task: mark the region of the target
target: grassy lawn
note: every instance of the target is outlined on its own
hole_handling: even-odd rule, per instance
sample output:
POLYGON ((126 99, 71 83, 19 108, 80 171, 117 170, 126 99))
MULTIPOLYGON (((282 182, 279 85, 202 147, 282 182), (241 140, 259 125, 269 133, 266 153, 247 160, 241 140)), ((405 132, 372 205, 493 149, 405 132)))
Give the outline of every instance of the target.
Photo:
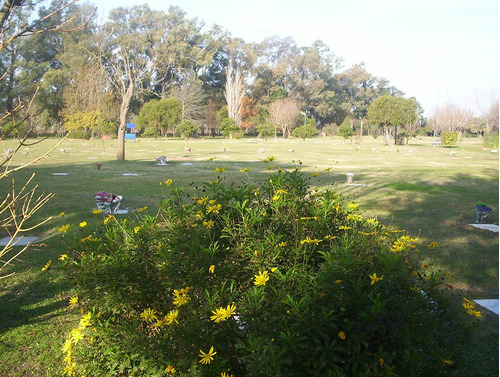
MULTIPOLYGON (((270 166, 285 168, 300 166, 310 177, 311 188, 333 188, 358 203, 362 214, 419 236, 422 244, 421 255, 424 261, 450 273, 449 286, 459 300, 464 296, 470 299, 498 298, 498 234, 470 227, 476 220, 475 206, 480 200, 494 209, 487 222, 498 224, 499 172, 498 155, 482 148, 482 143, 476 139, 463 139, 453 148, 432 148, 433 138, 412 139, 409 146, 388 146, 380 139, 365 137, 362 145, 346 143, 340 138, 273 140, 258 142, 254 139, 147 140, 126 143, 126 162, 115 161, 116 141, 88 140, 67 140, 44 160, 12 175, 18 188, 34 172, 39 191, 52 192, 56 197, 39 212, 40 217, 55 216, 51 221, 27 235, 41 237, 36 245, 25 252, 15 264, 16 275, 0 282, 0 376, 57 376, 62 372, 61 348, 66 332, 79 318, 67 308, 72 288, 58 269, 40 270, 48 260, 55 261, 64 250, 65 238, 82 231, 78 227, 78 222, 87 221, 91 227, 102 219, 91 212, 96 207, 93 194, 101 190, 123 195, 122 208, 130 208, 129 216, 135 216, 134 210, 146 206, 153 215, 163 195, 164 186, 159 183, 171 178, 176 186, 189 190, 203 182, 209 182, 223 176, 227 184, 241 185, 249 181, 262 181, 269 173, 270 166), (157 166, 154 161, 161 154, 169 157, 168 166, 157 166), (355 172, 354 183, 366 186, 346 185, 346 172, 355 172), (56 229, 70 223, 68 234, 62 237, 56 229), (424 245, 436 241, 440 246, 431 252, 424 245), (271 156, 277 159, 266 164, 264 160, 271 156), (226 168, 223 173, 214 172, 216 168, 226 168), (96 161, 103 164, 99 171, 95 165, 96 161), (245 168, 252 168, 247 172, 240 172, 245 168)), ((484 310, 482 319, 464 354, 470 367, 467 371, 457 371, 457 376, 498 376, 498 316, 484 310)), ((57 141, 49 140, 26 149, 22 148, 15 157, 13 165, 31 160, 47 151, 57 141)), ((2 198, 9 189, 10 178, 0 182, 2 198)), ((14 147, 14 142, 2 140, 2 149, 14 147)))

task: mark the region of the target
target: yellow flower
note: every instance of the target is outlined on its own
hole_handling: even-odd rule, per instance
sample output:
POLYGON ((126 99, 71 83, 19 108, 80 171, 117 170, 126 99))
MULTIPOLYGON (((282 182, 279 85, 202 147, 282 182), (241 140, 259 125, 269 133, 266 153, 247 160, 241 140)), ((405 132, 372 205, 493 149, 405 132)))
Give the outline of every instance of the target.
POLYGON ((76 345, 83 337, 83 335, 79 328, 75 329, 73 329, 70 334, 72 342, 72 343, 76 345))
POLYGON ((213 356, 218 352, 214 352, 213 347, 214 346, 212 346, 207 354, 201 350, 199 356, 202 359, 198 362, 200 363, 205 364, 210 364, 213 359, 213 356))
POLYGON ((63 375, 74 376, 76 375, 76 364, 75 362, 69 363, 68 361, 68 365, 64 368, 63 375))
POLYGON ((203 205, 207 202, 208 198, 209 197, 204 197, 197 199, 197 204, 199 205, 203 205))
POLYGON ((462 306, 467 310, 471 310, 475 308, 475 305, 473 303, 465 302, 461 304, 463 305, 462 306))
POLYGON ((329 235, 328 236, 327 234, 324 238, 327 240, 332 240, 338 237, 335 236, 329 235))
POLYGON ((323 240, 316 239, 312 239, 309 237, 305 237, 307 238, 301 241, 301 245, 306 243, 308 244, 312 244, 312 243, 316 245, 318 245, 320 241, 321 243, 322 241, 323 240))
POLYGON ((203 221, 203 226, 204 226, 208 229, 209 229, 213 228, 214 224, 214 221, 212 220, 208 220, 210 221, 203 221))
POLYGON ((135 228, 134 226, 134 233, 136 234, 140 231, 141 227, 140 226, 136 226, 135 228))
POLYGON ((216 202, 216 200, 214 199, 211 200, 210 199, 208 203, 211 205, 214 205, 216 202))
POLYGON ((258 286, 263 285, 267 284, 266 283, 269 279, 268 272, 266 271, 262 272, 260 270, 258 275, 255 275, 254 285, 258 286))
POLYGON ((157 319, 156 312, 155 310, 148 308, 147 307, 140 315, 140 317, 143 318, 144 321, 149 322, 153 322, 154 319, 157 319))
POLYGON ((468 314, 476 316, 477 318, 481 318, 482 316, 481 312, 476 310, 468 310, 467 312, 468 314))
POLYGON ((429 249, 430 250, 432 251, 433 250, 440 245, 436 242, 431 242, 431 243, 427 245, 429 249))
POLYGON ((347 220, 360 221, 362 220, 362 217, 360 215, 354 214, 350 214, 347 216, 347 220))
POLYGON ((222 206, 221 204, 216 204, 218 205, 213 205, 208 207, 207 209, 207 213, 219 213, 220 210, 222 206))
POLYGON ((274 273, 277 269, 277 267, 273 267, 272 269, 271 267, 271 272, 274 273))
POLYGON ((92 209, 92 213, 97 215, 98 214, 102 213, 104 211, 102 211, 98 209, 94 209, 93 211, 92 209))
POLYGON ((172 365, 168 365, 166 369, 165 368, 165 373, 172 374, 176 372, 176 370, 172 365))
POLYGON ((72 297, 71 297, 69 301, 69 305, 71 309, 75 307, 77 305, 78 301, 78 296, 74 296, 72 297))
POLYGON ((65 212, 61 212, 59 215, 59 217, 62 217, 60 218, 65 217, 65 212))
POLYGON ((347 206, 348 209, 351 210, 355 210, 358 206, 358 204, 353 203, 349 203, 347 206))
POLYGON ((251 170, 251 168, 243 168, 245 169, 241 169, 238 171, 245 173, 251 170))
POLYGON ((46 270, 50 267, 51 263, 51 260, 49 260, 46 264, 41 270, 41 271, 45 271, 46 270))
POLYGON ((373 273, 373 275, 369 275, 369 276, 371 280, 371 285, 374 285, 374 283, 379 281, 383 279, 383 276, 379 277, 377 277, 376 273, 373 273))
POLYGON ((227 320, 229 318, 234 314, 236 310, 236 306, 233 304, 231 304, 227 306, 227 307, 224 311, 224 316, 223 320, 227 320))
POLYGON ((178 310, 172 310, 165 316, 163 321, 168 325, 170 325, 175 322, 175 323, 179 324, 178 323, 177 319, 179 312, 178 310))
POLYGON ((453 364, 455 363, 451 360, 448 359, 444 360, 443 359, 443 364, 449 366, 455 365, 453 364))
POLYGON ((382 367, 384 363, 384 359, 383 358, 379 358, 379 365, 382 367))
POLYGON ((209 273, 213 274, 215 270, 215 265, 211 265, 209 268, 209 273))
POLYGON ((226 169, 226 168, 224 165, 222 168, 216 167, 215 172, 220 173, 224 172, 226 169))
POLYGON ((147 210, 148 207, 146 206, 138 209, 137 208, 137 212, 142 212, 146 210, 147 210))
POLYGON ((266 163, 276 160, 275 159, 277 158, 273 156, 270 156, 263 161, 266 163))
POLYGON ((79 326, 81 329, 85 329, 86 327, 90 326, 90 320, 92 315, 90 312, 83 316, 82 317, 80 321, 79 326))
POLYGON ((167 179, 164 183, 168 188, 172 183, 173 181, 171 179, 167 179))
POLYGON ((339 279, 335 281, 335 284, 341 284, 342 282, 343 281, 339 279))
POLYGON ((339 338, 343 340, 347 339, 346 338, 346 337, 345 333, 341 331, 341 332, 338 333, 339 338))
POLYGON ((174 292, 173 297, 174 295, 173 304, 178 307, 179 307, 185 304, 189 301, 189 297, 187 295, 189 289, 187 288, 179 290, 174 290, 174 292))
POLYGON ((85 221, 83 221, 79 223, 79 225, 82 229, 83 228, 87 226, 87 222, 85 221))
POLYGON ((104 220, 104 224, 108 224, 110 221, 115 220, 115 217, 112 215, 108 215, 104 220))
POLYGON ((340 225, 338 229, 341 230, 348 230, 352 229, 352 227, 340 225))
POLYGON ((286 247, 287 246, 287 242, 281 242, 277 245, 280 247, 286 247))
POLYGON ((71 225, 68 224, 64 225, 58 229, 58 232, 61 233, 66 233, 70 226, 71 225))
POLYGON ((213 315, 209 318, 216 323, 218 323, 221 321, 225 321, 225 309, 223 308, 219 308, 214 311, 212 311, 213 315))
POLYGON ((196 216, 200 219, 202 219, 204 215, 203 216, 203 212, 202 210, 198 210, 196 214, 196 216))
POLYGON ((62 348, 62 352, 65 353, 70 352, 72 348, 72 343, 70 338, 67 338, 62 348))
POLYGON ((62 254, 58 259, 61 261, 63 261, 67 259, 68 259, 68 255, 66 254, 62 254))
POLYGON ((316 177, 319 173, 313 173, 312 172, 311 177, 316 177))
POLYGON ((210 158, 209 158, 205 161, 214 161, 212 160, 216 159, 216 157, 212 157, 210 158))

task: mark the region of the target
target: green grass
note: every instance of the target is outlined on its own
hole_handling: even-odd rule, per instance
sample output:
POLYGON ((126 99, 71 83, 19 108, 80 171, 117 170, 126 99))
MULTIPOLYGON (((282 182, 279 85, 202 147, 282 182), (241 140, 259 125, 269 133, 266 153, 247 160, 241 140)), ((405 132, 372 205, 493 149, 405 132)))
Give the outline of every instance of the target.
MULTIPOLYGON (((0 376, 56 376, 61 374, 61 347, 65 334, 79 318, 66 307, 72 288, 57 269, 40 271, 48 260, 55 262, 64 249, 65 238, 85 231, 78 228, 78 223, 85 220, 90 228, 103 219, 90 213, 95 208, 94 193, 102 190, 125 196, 122 207, 131 209, 129 216, 135 216, 133 210, 146 206, 153 214, 164 194, 164 181, 172 178, 174 185, 190 190, 201 183, 224 177, 226 184, 242 185, 250 181, 263 181, 269 173, 268 165, 284 168, 299 166, 310 176, 311 188, 332 188, 360 204, 361 213, 368 217, 376 217, 384 223, 407 230, 421 239, 421 259, 450 273, 449 284, 458 300, 463 296, 471 299, 498 298, 498 234, 468 226, 476 220, 475 203, 481 201, 494 209, 488 221, 498 224, 498 155, 482 148, 482 143, 475 139, 465 139, 452 149, 432 147, 433 138, 412 139, 409 146, 386 146, 381 139, 365 137, 361 146, 345 143, 339 138, 270 140, 261 143, 251 139, 147 140, 126 143, 126 162, 116 161, 116 141, 88 140, 67 140, 46 159, 12 175, 18 188, 34 172, 39 191, 55 193, 55 198, 39 212, 40 217, 55 216, 50 222, 29 234, 41 237, 37 245, 22 255, 15 265, 16 276, 0 281, 0 376), (363 187, 346 185, 346 171, 355 173, 354 183, 363 183, 363 187), (167 166, 156 166, 154 158, 166 154, 170 160, 167 166), (71 224, 69 232, 63 238, 56 230, 64 224, 71 224), (441 245, 432 252, 424 246, 433 241, 441 245), (277 159, 267 164, 263 162, 270 155, 277 159), (215 172, 216 167, 227 168, 223 174, 215 172), (100 171, 94 165, 98 161, 104 163, 100 171), (53 176, 57 172, 67 172, 68 176, 53 176), (137 173, 139 176, 124 176, 123 173, 137 173), (253 168, 248 173, 239 172, 245 168, 253 168), (57 216, 64 211, 65 217, 57 216)), ((477 325, 476 335, 467 346, 464 357, 470 358, 470 370, 455 375, 498 376, 498 317, 483 310, 484 318, 477 325)), ((14 165, 28 161, 42 154, 56 141, 49 140, 26 149, 22 148, 14 158, 14 165)), ((3 197, 10 186, 10 178, 0 181, 0 191, 3 197)), ((2 140, 2 149, 13 147, 14 141, 2 140)))

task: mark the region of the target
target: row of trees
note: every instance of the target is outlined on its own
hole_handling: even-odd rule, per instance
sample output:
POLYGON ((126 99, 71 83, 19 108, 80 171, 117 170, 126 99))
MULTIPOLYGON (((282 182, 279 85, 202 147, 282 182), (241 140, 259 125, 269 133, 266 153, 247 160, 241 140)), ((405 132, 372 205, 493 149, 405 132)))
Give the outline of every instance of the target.
MULTIPOLYGON (((38 92, 31 107, 37 110, 28 120, 22 110, 0 123, 1 136, 23 132, 33 127, 39 134, 56 129, 63 123, 67 130, 78 130, 97 135, 114 131, 119 141, 117 159, 125 159, 124 136, 127 122, 136 121, 146 134, 160 136, 200 131, 206 134, 232 134, 236 132, 257 133, 274 125, 274 134, 279 133, 286 137, 305 120, 305 124, 319 129, 342 123, 346 118, 380 124, 387 132, 401 126, 423 126, 422 109, 415 99, 405 99, 402 92, 388 83, 387 79, 373 77, 361 63, 343 70, 342 61, 322 41, 316 41, 311 46, 299 47, 292 38, 269 37, 260 43, 247 43, 215 25, 208 29, 197 19, 189 19, 179 7, 170 7, 168 12, 151 10, 147 5, 113 9, 106 24, 98 25, 93 15, 94 9, 86 4, 55 0, 51 3, 42 1, 37 10, 41 17, 64 4, 64 10, 45 20, 48 32, 13 41, 0 53, 0 66, 9 72, 0 83, 0 108, 9 113, 30 93, 38 92), (370 106, 377 98, 388 98, 390 104, 407 102, 414 111, 410 118, 390 119, 368 114, 370 106), (69 33, 58 28, 51 28, 50 24, 59 25, 62 21, 76 29, 69 33), (83 20, 88 20, 85 28, 77 28, 83 20)), ((7 27, 13 30, 20 27, 33 8, 27 3, 12 8, 7 27)))

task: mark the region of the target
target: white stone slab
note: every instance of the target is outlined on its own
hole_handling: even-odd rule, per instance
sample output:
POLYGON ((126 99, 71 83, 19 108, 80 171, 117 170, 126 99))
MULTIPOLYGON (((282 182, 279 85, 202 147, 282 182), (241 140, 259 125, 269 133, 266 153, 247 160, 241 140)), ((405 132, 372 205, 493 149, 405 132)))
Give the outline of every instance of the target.
POLYGON ((120 209, 118 210, 117 210, 113 213, 116 214, 126 214, 130 211, 127 209, 120 209))
POLYGON ((497 299, 485 299, 481 300, 474 300, 474 302, 475 302, 481 306, 495 313, 495 314, 499 315, 499 300, 497 299))
MULTIPOLYGON (((15 237, 14 240, 13 244, 15 244, 15 246, 25 246, 36 241, 39 237, 15 237)), ((0 246, 5 246, 10 242, 11 238, 12 237, 5 237, 0 240, 0 246)))
POLYGON ((350 183, 349 185, 349 183, 345 185, 350 186, 354 186, 363 187, 367 185, 365 184, 356 184, 350 183))
POLYGON ((499 233, 499 226, 494 224, 469 224, 469 225, 480 229, 484 229, 497 233, 499 233))
POLYGON ((123 173, 124 176, 138 176, 138 174, 136 173, 123 173))
POLYGON ((183 166, 189 166, 193 165, 193 163, 182 163, 183 166))
POLYGON ((53 173, 53 175, 58 176, 65 176, 69 174, 70 173, 53 173))

